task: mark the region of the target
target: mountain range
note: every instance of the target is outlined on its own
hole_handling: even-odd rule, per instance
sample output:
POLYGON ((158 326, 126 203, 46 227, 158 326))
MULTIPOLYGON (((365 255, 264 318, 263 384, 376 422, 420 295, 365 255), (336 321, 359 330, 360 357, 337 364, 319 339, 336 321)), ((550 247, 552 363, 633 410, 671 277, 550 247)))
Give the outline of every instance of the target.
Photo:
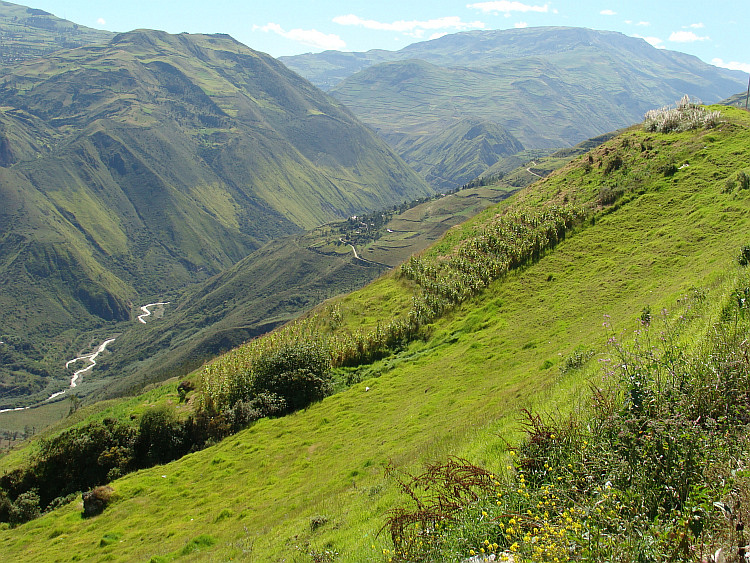
POLYGON ((141 30, 115 36, 109 43, 64 51, 13 66, 0 80, 0 226, 0 276, 4 289, 0 301, 4 313, 1 333, 13 346, 13 360, 2 371, 3 396, 24 388, 25 372, 49 374, 39 393, 52 381, 52 357, 59 363, 62 349, 74 350, 75 332, 130 319, 140 300, 160 301, 188 285, 221 272, 269 240, 354 214, 387 207, 432 193, 424 181, 341 105, 267 55, 257 53, 226 36, 177 35, 141 30), (40 338, 49 341, 42 350, 35 344, 40 338))
MULTIPOLYGON (((401 321, 425 313, 426 293, 444 303, 411 338, 396 339, 377 356, 333 369, 337 392, 290 415, 263 418, 216 443, 171 462, 107 478, 106 505, 101 514, 82 517, 80 493, 60 497, 45 514, 29 522, 0 528, 0 546, 16 561, 52 561, 61 559, 156 560, 373 561, 408 559, 386 525, 411 507, 430 506, 430 495, 452 483, 488 482, 487 495, 456 495, 459 509, 440 516, 453 525, 423 529, 409 550, 445 549, 420 558, 433 561, 469 560, 478 553, 521 553, 531 560, 540 543, 585 561, 609 560, 609 554, 665 553, 653 560, 691 561, 702 544, 736 549, 734 521, 723 516, 728 488, 747 486, 746 472, 715 472, 747 461, 744 445, 747 388, 748 272, 742 261, 750 219, 750 184, 747 166, 750 119, 744 110, 717 107, 712 127, 683 131, 650 131, 641 125, 628 128, 541 180, 460 225, 401 268, 358 291, 327 303, 298 323, 239 348, 209 364, 188 379, 197 387, 182 401, 176 380, 137 396, 81 409, 46 434, 44 444, 56 444, 68 436, 73 448, 88 447, 122 427, 141 436, 153 421, 166 422, 159 443, 169 448, 181 428, 230 380, 242 384, 266 355, 357 339, 364 351, 401 321), (716 411, 705 427, 679 410, 693 368, 704 376, 694 400, 716 411), (720 464, 703 439, 731 416, 714 436, 735 453, 720 464), (693 531, 681 516, 701 514, 694 502, 719 511, 693 531), (665 500, 664 519, 645 517, 650 494, 665 500), (663 479, 678 487, 688 477, 689 503, 677 504, 663 479), (579 212, 578 220, 552 230, 544 218, 579 212), (452 304, 443 301, 478 276, 485 280, 452 304), (509 270, 501 267, 522 248, 528 257, 509 270), (718 364, 691 361, 696 351, 717 356, 718 364), (722 397, 737 396, 737 410, 720 409, 722 397), (590 541, 592 528, 618 541, 590 541), (641 397, 664 406, 653 414, 641 397), (674 536, 687 547, 675 556, 674 536)), ((117 461, 128 462, 122 448, 86 451, 91 464, 69 467, 55 457, 61 472, 75 476, 117 461)), ((28 449, 0 459, 10 485, 17 489, 33 460, 28 449)), ((247 409, 242 401, 205 421, 206 427, 218 432, 247 409)), ((34 494, 11 494, 15 507, 33 507, 34 494)))
POLYGON ((483 159, 466 159, 462 154, 468 140, 460 123, 469 121, 472 127, 499 128, 509 144, 489 140, 471 148, 473 153, 492 151, 495 159, 510 155, 519 144, 528 149, 571 146, 584 140, 640 121, 647 110, 673 103, 685 94, 712 104, 738 91, 746 81, 744 73, 711 66, 692 56, 653 47, 644 40, 613 32, 563 27, 548 27, 464 32, 414 44, 397 51, 374 50, 362 53, 327 52, 279 58, 289 67, 331 93, 384 138, 434 186, 441 188, 464 184, 468 176, 482 174, 483 159))

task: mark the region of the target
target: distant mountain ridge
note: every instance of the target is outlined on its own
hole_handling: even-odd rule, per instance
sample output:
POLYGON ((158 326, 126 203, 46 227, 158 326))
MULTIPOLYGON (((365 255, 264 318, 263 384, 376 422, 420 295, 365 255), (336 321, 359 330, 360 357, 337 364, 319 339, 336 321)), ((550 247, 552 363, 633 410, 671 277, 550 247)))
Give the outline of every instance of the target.
POLYGON ((531 27, 505 30, 475 30, 446 35, 436 39, 411 44, 397 51, 375 49, 364 52, 344 52, 331 50, 322 52, 278 57, 282 62, 324 90, 329 90, 350 76, 367 68, 385 62, 419 59, 439 66, 478 68, 495 65, 502 61, 574 51, 583 46, 602 46, 608 49, 619 49, 660 64, 675 63, 688 69, 697 63, 716 69, 719 76, 738 80, 744 73, 707 65, 696 57, 675 51, 654 48, 643 39, 627 36, 618 32, 572 27, 531 27))
POLYGON ((30 363, 16 358, 0 372, 0 382, 7 390, 21 390, 29 369, 49 374, 51 357, 72 344, 69 328, 83 329, 129 318, 139 299, 154 300, 224 270, 269 240, 354 214, 390 206, 432 193, 428 186, 373 133, 357 121, 349 111, 272 58, 252 50, 225 35, 172 35, 159 31, 139 30, 115 36, 108 44, 63 51, 15 66, 0 79, 0 201, 0 278, 4 289, 0 302, 3 318, 0 334, 36 350, 18 355, 38 358, 30 363), (60 339, 43 353, 32 344, 37 338, 60 339))
MULTIPOLYGON (((411 45, 398 51, 375 50, 364 53, 328 52, 281 58, 282 62, 337 98, 374 129, 436 186, 462 184, 464 161, 458 158, 447 168, 439 151, 427 150, 430 144, 463 119, 494 123, 527 149, 564 147, 640 121, 647 110, 676 102, 685 94, 712 104, 738 91, 747 80, 743 73, 711 66, 690 55, 655 48, 640 39, 613 32, 563 27, 543 27, 522 29, 462 32, 411 45), (425 149, 414 155, 411 146, 424 145, 425 149)), ((461 136, 450 139, 448 145, 459 143, 461 136)))
POLYGON ((0 65, 13 64, 46 55, 58 50, 75 48, 88 45, 106 43, 116 34, 111 32, 89 28, 57 17, 43 10, 6 2, 0 0, 0 65))

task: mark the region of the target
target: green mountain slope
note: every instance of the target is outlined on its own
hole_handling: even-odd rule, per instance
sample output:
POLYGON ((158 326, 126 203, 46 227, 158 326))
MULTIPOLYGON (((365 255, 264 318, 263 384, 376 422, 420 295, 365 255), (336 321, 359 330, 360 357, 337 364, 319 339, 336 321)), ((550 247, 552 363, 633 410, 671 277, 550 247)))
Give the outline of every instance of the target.
POLYGON ((0 212, 0 274, 4 289, 0 301, 3 318, 0 332, 19 355, 2 368, 3 396, 22 388, 31 375, 44 375, 33 383, 38 398, 63 381, 65 354, 75 354, 73 339, 79 332, 130 318, 135 305, 164 299, 189 283, 201 281, 231 266, 266 241, 337 219, 428 195, 430 189, 388 147, 341 106, 267 55, 257 53, 226 36, 174 35, 153 31, 137 31, 119 35, 106 45, 65 51, 13 67, 0 81, 0 198, 5 204, 0 212))
POLYGON ((745 91, 731 96, 721 101, 722 104, 732 106, 744 108, 748 100, 748 95, 747 91, 745 91))
POLYGON ((64 49, 71 49, 83 46, 105 43, 115 35, 111 32, 89 28, 57 17, 42 10, 2 1, 0 5, 0 65, 11 65, 23 61, 44 56, 52 52, 64 49))
MULTIPOLYGON (((425 327, 421 337, 383 359, 356 369, 360 382, 293 415, 261 421, 217 445, 166 465, 138 472, 112 482, 117 498, 100 516, 83 520, 77 500, 12 530, 0 530, 0 546, 13 560, 45 561, 71 557, 117 560, 169 560, 185 555, 193 560, 254 559, 267 561, 292 560, 385 561, 392 546, 381 529, 387 511, 397 505, 398 483, 383 472, 388 465, 417 472, 423 464, 457 454, 501 474, 508 440, 515 441, 521 407, 567 411, 580 391, 601 379, 593 364, 589 381, 579 369, 560 369, 577 349, 600 356, 611 333, 601 325, 604 319, 626 340, 644 308, 671 310, 688 295, 704 295, 722 304, 738 273, 735 258, 750 229, 750 193, 740 175, 750 162, 750 116, 736 109, 726 107, 716 129, 677 133, 652 133, 633 127, 504 202, 453 230, 423 255, 424 264, 443 265, 462 248, 479 248, 502 218, 570 204, 585 209, 589 219, 567 232, 552 249, 505 275, 425 327)), ((407 312, 418 289, 413 282, 391 274, 338 302, 339 330, 372 330, 407 312)), ((174 385, 144 399, 152 403, 175 399, 174 385)), ((226 356, 224 369, 242 365, 240 352, 226 356)))
POLYGON ((93 398, 116 396, 171 377, 182 376, 215 356, 296 318, 309 309, 327 299, 359 288, 400 263, 411 254, 423 250, 450 228, 506 197, 518 188, 502 185, 462 190, 458 193, 430 199, 399 214, 389 213, 387 222, 378 228, 360 233, 362 219, 328 224, 299 235, 281 238, 265 245, 224 272, 193 288, 170 306, 165 317, 131 328, 118 338, 116 352, 98 361, 96 372, 87 377, 83 392, 88 393, 87 402, 93 398))
POLYGON ((518 153, 524 149, 521 143, 495 122, 472 119, 462 119, 431 135, 418 137, 406 136, 399 142, 395 136, 391 139, 395 150, 419 173, 423 175, 427 182, 439 189, 453 190, 458 185, 463 185, 479 176, 501 159, 518 153))
MULTIPOLYGON (((673 103, 685 94, 713 104, 739 89, 746 78, 741 73, 713 67, 689 55, 654 48, 644 41, 617 33, 577 28, 552 27, 458 33, 414 44, 395 52, 342 53, 330 52, 281 58, 285 64, 320 86, 329 85, 331 93, 382 136, 435 186, 460 185, 466 181, 466 172, 477 165, 474 154, 446 156, 439 151, 449 131, 464 119, 495 123, 528 149, 563 147, 640 121, 647 110, 673 103), (414 145, 423 146, 419 151, 411 151, 414 145)), ((450 145, 460 145, 463 139, 459 133, 450 140, 450 145)))

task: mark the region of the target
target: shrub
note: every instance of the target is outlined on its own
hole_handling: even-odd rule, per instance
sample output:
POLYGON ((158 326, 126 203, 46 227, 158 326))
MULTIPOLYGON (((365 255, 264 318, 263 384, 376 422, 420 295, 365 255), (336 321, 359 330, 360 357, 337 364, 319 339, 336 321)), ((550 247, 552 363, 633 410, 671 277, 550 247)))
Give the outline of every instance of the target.
POLYGON ((156 464, 169 462, 187 452, 184 436, 184 427, 177 421, 174 409, 162 404, 144 412, 139 422, 137 437, 134 446, 135 459, 138 465, 146 467, 156 464))
POLYGON ((614 157, 608 160, 603 172, 605 176, 610 174, 614 171, 619 170, 623 165, 623 160, 619 155, 615 155, 614 157))
POLYGON ((623 194, 624 190, 618 187, 604 186, 600 189, 598 198, 600 205, 605 206, 614 204, 623 194))
POLYGON ((191 381, 187 380, 183 380, 178 386, 177 389, 179 398, 179 402, 183 403, 186 399, 187 394, 195 389, 195 385, 191 381))
POLYGON ((283 346, 278 350, 266 356, 262 356, 253 368, 252 392, 254 396, 266 395, 282 398, 286 407, 286 412, 292 412, 306 407, 313 402, 320 400, 331 393, 331 380, 330 361, 327 351, 320 345, 310 342, 303 342, 296 344, 283 346))
POLYGON ((13 525, 24 523, 38 517, 41 513, 40 502, 40 497, 36 490, 30 490, 19 495, 15 501, 10 507, 9 514, 9 522, 13 525))
POLYGON ((644 127, 646 131, 667 133, 675 131, 685 131, 694 129, 715 127, 720 122, 721 114, 717 111, 710 111, 703 107, 697 102, 692 102, 686 94, 677 104, 675 108, 665 107, 647 112, 645 116, 644 127))
POLYGON ((750 262, 750 245, 746 245, 741 248, 740 253, 737 258, 738 264, 742 266, 747 266, 750 262))
POLYGON ((100 486, 82 494, 83 506, 83 510, 82 515, 85 517, 91 517, 100 514, 114 498, 114 489, 110 486, 100 486))

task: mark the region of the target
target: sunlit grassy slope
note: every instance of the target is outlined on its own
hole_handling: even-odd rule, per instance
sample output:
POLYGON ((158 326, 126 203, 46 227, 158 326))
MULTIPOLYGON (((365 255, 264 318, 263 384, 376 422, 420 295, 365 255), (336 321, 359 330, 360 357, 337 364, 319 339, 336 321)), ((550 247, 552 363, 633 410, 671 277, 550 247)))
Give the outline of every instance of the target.
MULTIPOLYGON (((75 502, 15 529, 0 531, 0 552, 14 561, 120 560, 125 561, 200 560, 311 561, 311 553, 337 552, 336 561, 382 561, 385 537, 377 534, 398 490, 383 472, 389 463, 403 469, 419 469, 423 463, 457 455, 501 471, 506 440, 514 441, 521 407, 567 410, 586 383, 578 371, 560 376, 559 363, 579 345, 600 353, 604 347, 603 314, 617 329, 628 327, 646 305, 653 310, 670 307, 695 288, 716 292, 725 274, 734 272, 737 250, 750 239, 750 190, 730 185, 737 172, 750 167, 750 115, 732 108, 723 110, 725 122, 712 131, 660 134, 629 130, 531 187, 451 231, 428 254, 448 253, 457 240, 470 235, 504 208, 537 207, 551 201, 594 205, 594 218, 535 263, 513 273, 435 323, 426 338, 373 365, 361 368, 367 378, 347 390, 286 418, 264 420, 217 445, 167 465, 132 474, 112 483, 119 500, 94 519, 82 520, 80 502, 75 502), (608 192, 603 187, 623 193, 613 205, 596 205, 608 192), (607 164, 619 157, 619 169, 607 164)), ((410 305, 412 287, 392 274, 341 300, 345 324, 371 326, 410 305)))

